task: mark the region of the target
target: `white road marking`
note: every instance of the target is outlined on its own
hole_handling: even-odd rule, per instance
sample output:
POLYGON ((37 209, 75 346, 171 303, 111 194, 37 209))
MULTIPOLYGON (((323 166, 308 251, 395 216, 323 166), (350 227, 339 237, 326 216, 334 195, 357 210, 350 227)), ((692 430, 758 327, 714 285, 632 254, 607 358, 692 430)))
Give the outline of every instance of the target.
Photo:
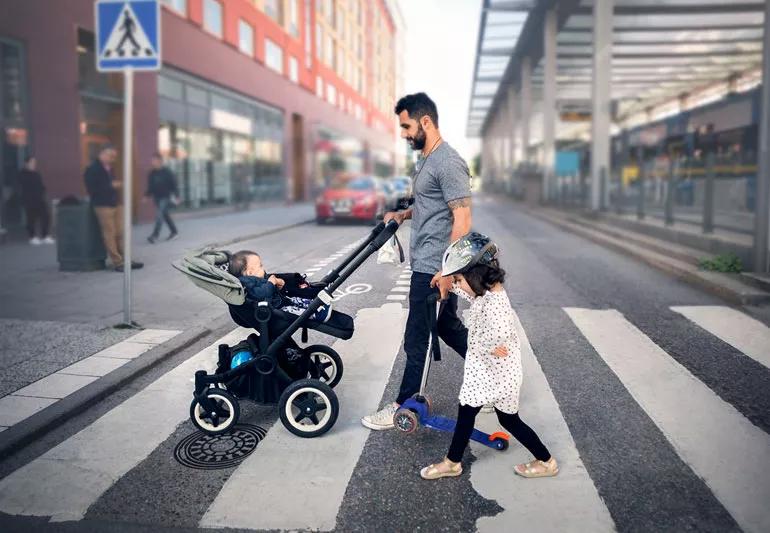
POLYGON ((356 335, 348 341, 337 340, 332 347, 340 353, 345 365, 343 380, 335 390, 339 398, 340 414, 334 428, 324 436, 313 439, 305 439, 292 435, 278 421, 270 430, 266 439, 260 443, 257 451, 246 459, 230 477, 200 522, 200 527, 222 527, 255 529, 332 530, 351 475, 365 444, 369 431, 361 425, 360 418, 377 408, 399 349, 408 311, 398 304, 386 304, 379 308, 361 309, 356 316, 356 335), (393 335, 381 335, 388 330, 393 335))
MULTIPOLYGON (((613 521, 587 472, 554 396, 539 364, 517 315, 515 322, 521 346, 524 377, 521 398, 521 418, 532 426, 559 463, 561 472, 554 478, 539 480, 528 480, 515 475, 512 469, 515 464, 531 461, 530 453, 512 438, 509 450, 502 453, 476 443, 470 444, 477 459, 471 467, 470 479, 475 489, 484 497, 495 500, 506 510, 499 514, 479 519, 476 524, 479 532, 494 532, 511 530, 511 524, 526 524, 526 530, 542 532, 583 531, 602 532, 615 530, 613 521), (559 502, 544 512, 545 501, 559 502)), ((490 433, 501 430, 494 414, 480 414, 476 426, 490 433)))
POLYGON ((705 482, 744 531, 770 532, 770 514, 768 510, 770 495, 770 436, 749 421, 731 405, 719 397, 615 310, 597 310, 565 308, 566 312, 635 399, 661 430, 678 453, 705 482))
POLYGON ((176 429, 188 416, 192 390, 189 380, 196 370, 212 371, 216 365, 218 344, 238 342, 247 336, 248 330, 238 328, 165 374, 141 391, 104 415, 81 431, 14 472, 0 481, 0 511, 14 515, 51 516, 51 521, 80 520, 91 505, 123 475, 142 461, 176 429))
POLYGON ((408 286, 412 283, 410 281, 406 280, 397 280, 396 283, 396 285, 401 286, 408 286))
POLYGON ((387 295, 386 298, 387 300, 402 301, 407 299, 407 296, 402 294, 394 294, 390 295, 387 295))
POLYGON ((391 292, 410 292, 410 288, 408 287, 398 286, 391 288, 391 292))
POLYGON ((770 328, 757 320, 737 310, 724 306, 681 306, 670 308, 674 311, 681 314, 699 326, 766 367, 770 369, 770 328))

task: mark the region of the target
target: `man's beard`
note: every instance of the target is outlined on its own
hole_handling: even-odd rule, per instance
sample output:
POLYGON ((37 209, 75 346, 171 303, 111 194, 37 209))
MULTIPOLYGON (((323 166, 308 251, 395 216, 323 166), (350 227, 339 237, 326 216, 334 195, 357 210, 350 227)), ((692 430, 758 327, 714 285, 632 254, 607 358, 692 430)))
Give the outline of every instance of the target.
POLYGON ((415 137, 408 137, 407 140, 409 143, 412 150, 423 150, 425 146, 426 142, 426 136, 424 131, 420 123, 418 123, 418 131, 415 137))

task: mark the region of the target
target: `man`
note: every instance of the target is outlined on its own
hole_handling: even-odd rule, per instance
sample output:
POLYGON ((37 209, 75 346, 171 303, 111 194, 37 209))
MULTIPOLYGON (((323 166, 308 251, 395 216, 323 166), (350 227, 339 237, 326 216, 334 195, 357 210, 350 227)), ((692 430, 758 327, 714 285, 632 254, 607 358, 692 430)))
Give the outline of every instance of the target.
POLYGON ((56 243, 49 233, 50 217, 46 197, 46 191, 42 177, 37 170, 37 162, 35 157, 30 155, 25 160, 23 168, 19 173, 19 180, 22 202, 25 208, 27 227, 30 239, 30 244, 35 245, 56 243), (37 231, 39 224, 39 233, 37 231))
POLYGON ((394 108, 400 122, 401 137, 406 139, 412 149, 421 151, 422 159, 416 164, 413 186, 415 200, 412 207, 403 211, 386 213, 384 220, 396 219, 400 225, 405 220, 412 219, 410 254, 412 272, 409 297, 409 312, 404 337, 404 348, 407 359, 397 400, 386 405, 379 411, 363 418, 361 423, 370 429, 382 430, 393 428, 393 416, 399 405, 419 391, 429 338, 428 313, 436 311, 427 307, 426 298, 438 288, 443 298, 448 300, 437 324, 440 338, 464 358, 467 347, 467 331, 457 315, 457 296, 449 293, 452 281, 441 277, 442 256, 448 245, 469 232, 471 227, 470 177, 466 162, 442 139, 438 126, 438 115, 435 103, 423 92, 402 97, 394 108))
MULTIPOLYGON (((112 145, 106 144, 100 150, 98 156, 86 170, 84 175, 85 185, 100 226, 103 241, 115 271, 122 272, 124 268, 124 263, 122 254, 123 246, 123 207, 119 205, 118 190, 122 187, 122 182, 113 176, 113 167, 118 153, 112 145)), ((143 263, 132 261, 131 268, 138 269, 143 267, 143 263)))
POLYGON ((171 217, 169 212, 172 206, 176 204, 176 199, 178 196, 178 191, 176 178, 168 167, 164 166, 162 156, 157 152, 153 154, 151 162, 152 170, 149 175, 145 197, 151 197, 155 203, 156 209, 156 216, 155 225, 152 233, 147 239, 150 243, 154 243, 158 238, 164 222, 168 225, 170 232, 167 240, 173 240, 178 234, 177 229, 171 217))

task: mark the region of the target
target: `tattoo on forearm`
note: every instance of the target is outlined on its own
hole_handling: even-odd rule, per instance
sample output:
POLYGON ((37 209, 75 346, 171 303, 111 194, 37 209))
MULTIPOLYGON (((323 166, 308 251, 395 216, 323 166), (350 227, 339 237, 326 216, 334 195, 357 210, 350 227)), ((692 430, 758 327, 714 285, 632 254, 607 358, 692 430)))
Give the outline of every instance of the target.
POLYGON ((470 207, 471 203, 471 197, 465 197, 467 198, 462 198, 450 201, 447 204, 451 211, 463 207, 470 207))

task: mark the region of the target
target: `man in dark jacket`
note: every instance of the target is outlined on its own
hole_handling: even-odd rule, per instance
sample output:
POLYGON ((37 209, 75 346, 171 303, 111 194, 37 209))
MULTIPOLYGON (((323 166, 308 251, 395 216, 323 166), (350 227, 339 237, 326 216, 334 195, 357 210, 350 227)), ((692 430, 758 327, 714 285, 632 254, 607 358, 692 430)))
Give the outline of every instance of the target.
POLYGON ((159 236, 161 230, 164 222, 169 226, 170 234, 167 240, 175 238, 178 234, 177 229, 169 213, 172 206, 176 204, 176 200, 178 196, 178 191, 176 178, 169 168, 164 166, 162 156, 158 153, 154 153, 152 159, 152 170, 149 174, 147 188, 145 196, 152 198, 156 206, 156 217, 154 229, 151 235, 147 239, 150 243, 154 243, 159 236))
MULTIPOLYGON (((84 176, 86 188, 99 223, 104 244, 114 268, 117 271, 122 272, 124 268, 124 262, 122 254, 124 229, 123 224, 123 207, 120 203, 118 191, 122 186, 122 182, 116 179, 113 173, 113 167, 118 153, 112 145, 107 144, 102 147, 97 158, 86 170, 84 176)), ((143 263, 132 261, 131 268, 136 269, 143 267, 143 263)))
POLYGON ((19 173, 18 179, 21 192, 21 198, 26 212, 27 226, 31 244, 38 245, 42 243, 51 244, 55 242, 49 234, 49 228, 50 220, 48 207, 45 195, 46 190, 41 176, 37 169, 37 162, 35 157, 30 155, 25 160, 24 167, 19 173), (36 232, 38 224, 40 231, 36 232))

